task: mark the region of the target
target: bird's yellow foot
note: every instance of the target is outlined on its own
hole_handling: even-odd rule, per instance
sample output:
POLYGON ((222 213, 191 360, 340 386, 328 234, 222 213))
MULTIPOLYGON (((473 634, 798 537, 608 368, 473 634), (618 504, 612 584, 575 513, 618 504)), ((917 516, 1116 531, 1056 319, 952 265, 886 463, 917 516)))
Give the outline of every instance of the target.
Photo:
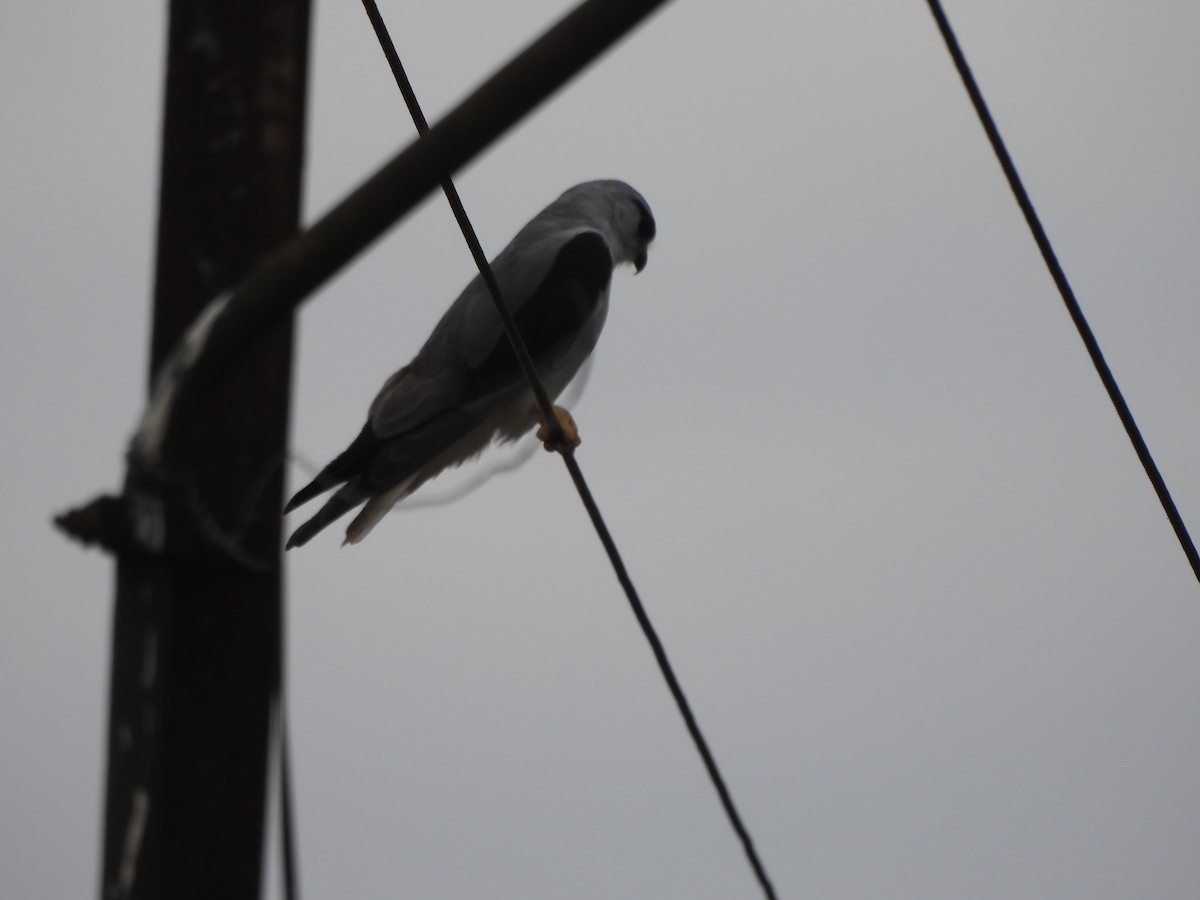
POLYGON ((555 405, 553 409, 557 424, 557 429, 543 420, 536 434, 537 439, 543 442, 544 449, 549 452, 571 453, 581 442, 576 425, 570 413, 562 407, 555 405))

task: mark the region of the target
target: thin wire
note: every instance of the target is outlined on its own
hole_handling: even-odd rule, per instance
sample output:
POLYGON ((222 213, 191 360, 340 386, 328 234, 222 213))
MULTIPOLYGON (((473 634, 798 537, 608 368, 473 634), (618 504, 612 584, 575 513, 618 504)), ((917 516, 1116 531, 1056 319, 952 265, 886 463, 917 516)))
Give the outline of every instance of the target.
POLYGON ((298 864, 295 843, 295 814, 291 758, 291 743, 290 722, 286 712, 286 688, 287 674, 285 653, 287 628, 286 607, 281 604, 274 645, 274 682, 272 686, 278 770, 279 826, 282 893, 285 900, 299 900, 300 894, 298 864))
POLYGON ((1195 545, 1094 336, 1038 217, 968 65, 939 0, 926 0, 983 127, 1036 243, 1100 378, 1166 514, 1196 578, 1200 582, 1200 558, 1195 545))
POLYGON ((280 840, 283 893, 285 900, 299 900, 299 882, 295 846, 294 821, 294 801, 290 754, 290 728, 285 713, 284 699, 281 693, 277 700, 278 739, 279 743, 280 840))
POLYGON ((276 684, 271 701, 274 726, 274 744, 277 765, 276 770, 277 786, 281 889, 284 900, 299 900, 299 880, 295 838, 295 822, 294 799, 290 752, 290 727, 285 714, 285 703, 282 690, 276 684))
MULTIPOLYGON (((665 652, 577 462, 569 451, 561 455, 636 618, 651 649, 731 824, 740 841, 757 880, 768 900, 775 900, 777 895, 760 859, 751 836, 743 823, 718 767, 665 652)), ((441 184, 482 277, 490 292, 523 371, 546 418, 553 430, 549 440, 561 439, 561 432, 550 400, 542 384, 524 342, 502 297, 500 289, 451 179, 448 175, 441 184)), ((374 0, 361 0, 418 131, 423 136, 428 130, 428 125, 374 0)))
POLYGON ((759 857, 752 838, 742 821, 729 791, 661 643, 627 571, 614 541, 605 523, 573 455, 563 453, 563 459, 613 567, 615 573, 626 594, 631 608, 654 654, 660 669, 717 793, 727 816, 742 845, 745 854, 766 897, 775 900, 776 896, 772 883, 759 857))

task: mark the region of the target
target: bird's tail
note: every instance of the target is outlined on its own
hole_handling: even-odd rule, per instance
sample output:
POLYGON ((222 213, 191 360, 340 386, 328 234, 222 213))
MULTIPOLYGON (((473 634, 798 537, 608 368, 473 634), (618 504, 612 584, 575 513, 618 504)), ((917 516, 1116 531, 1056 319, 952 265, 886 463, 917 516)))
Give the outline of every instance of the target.
POLYGON ((365 498, 347 485, 333 495, 315 515, 295 530, 287 541, 285 549, 289 550, 303 545, 313 538, 319 532, 361 503, 365 498))
POLYGON ((356 475, 378 448, 381 441, 375 435, 368 422, 350 446, 330 463, 307 485, 299 491, 289 500, 284 509, 286 514, 316 496, 341 484, 356 475))
POLYGON ((358 544, 390 510, 394 505, 414 490, 420 483, 415 476, 406 479, 384 493, 371 498, 347 528, 344 544, 358 544))

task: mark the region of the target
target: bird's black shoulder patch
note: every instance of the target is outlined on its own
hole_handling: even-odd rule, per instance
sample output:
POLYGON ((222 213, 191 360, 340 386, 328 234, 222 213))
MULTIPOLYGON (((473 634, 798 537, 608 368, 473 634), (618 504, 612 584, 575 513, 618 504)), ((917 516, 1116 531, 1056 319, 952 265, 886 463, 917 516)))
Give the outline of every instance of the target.
MULTIPOLYGON (((596 232, 584 232, 568 241, 559 251, 553 265, 534 294, 523 304, 513 318, 536 365, 550 358, 578 333, 594 311, 599 300, 611 281, 613 261, 605 240, 596 232)), ((502 335, 498 343, 472 375, 471 380, 475 385, 520 377, 519 364, 506 336, 502 335)))

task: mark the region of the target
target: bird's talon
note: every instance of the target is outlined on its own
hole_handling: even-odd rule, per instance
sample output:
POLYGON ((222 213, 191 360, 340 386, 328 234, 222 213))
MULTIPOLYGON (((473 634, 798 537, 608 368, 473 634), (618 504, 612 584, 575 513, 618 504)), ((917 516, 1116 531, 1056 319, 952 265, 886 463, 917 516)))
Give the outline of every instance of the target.
POLYGON ((576 425, 571 414, 565 409, 556 405, 553 408, 556 421, 553 425, 544 421, 539 427, 536 434, 537 439, 542 442, 545 450, 549 452, 571 453, 581 442, 576 425))

